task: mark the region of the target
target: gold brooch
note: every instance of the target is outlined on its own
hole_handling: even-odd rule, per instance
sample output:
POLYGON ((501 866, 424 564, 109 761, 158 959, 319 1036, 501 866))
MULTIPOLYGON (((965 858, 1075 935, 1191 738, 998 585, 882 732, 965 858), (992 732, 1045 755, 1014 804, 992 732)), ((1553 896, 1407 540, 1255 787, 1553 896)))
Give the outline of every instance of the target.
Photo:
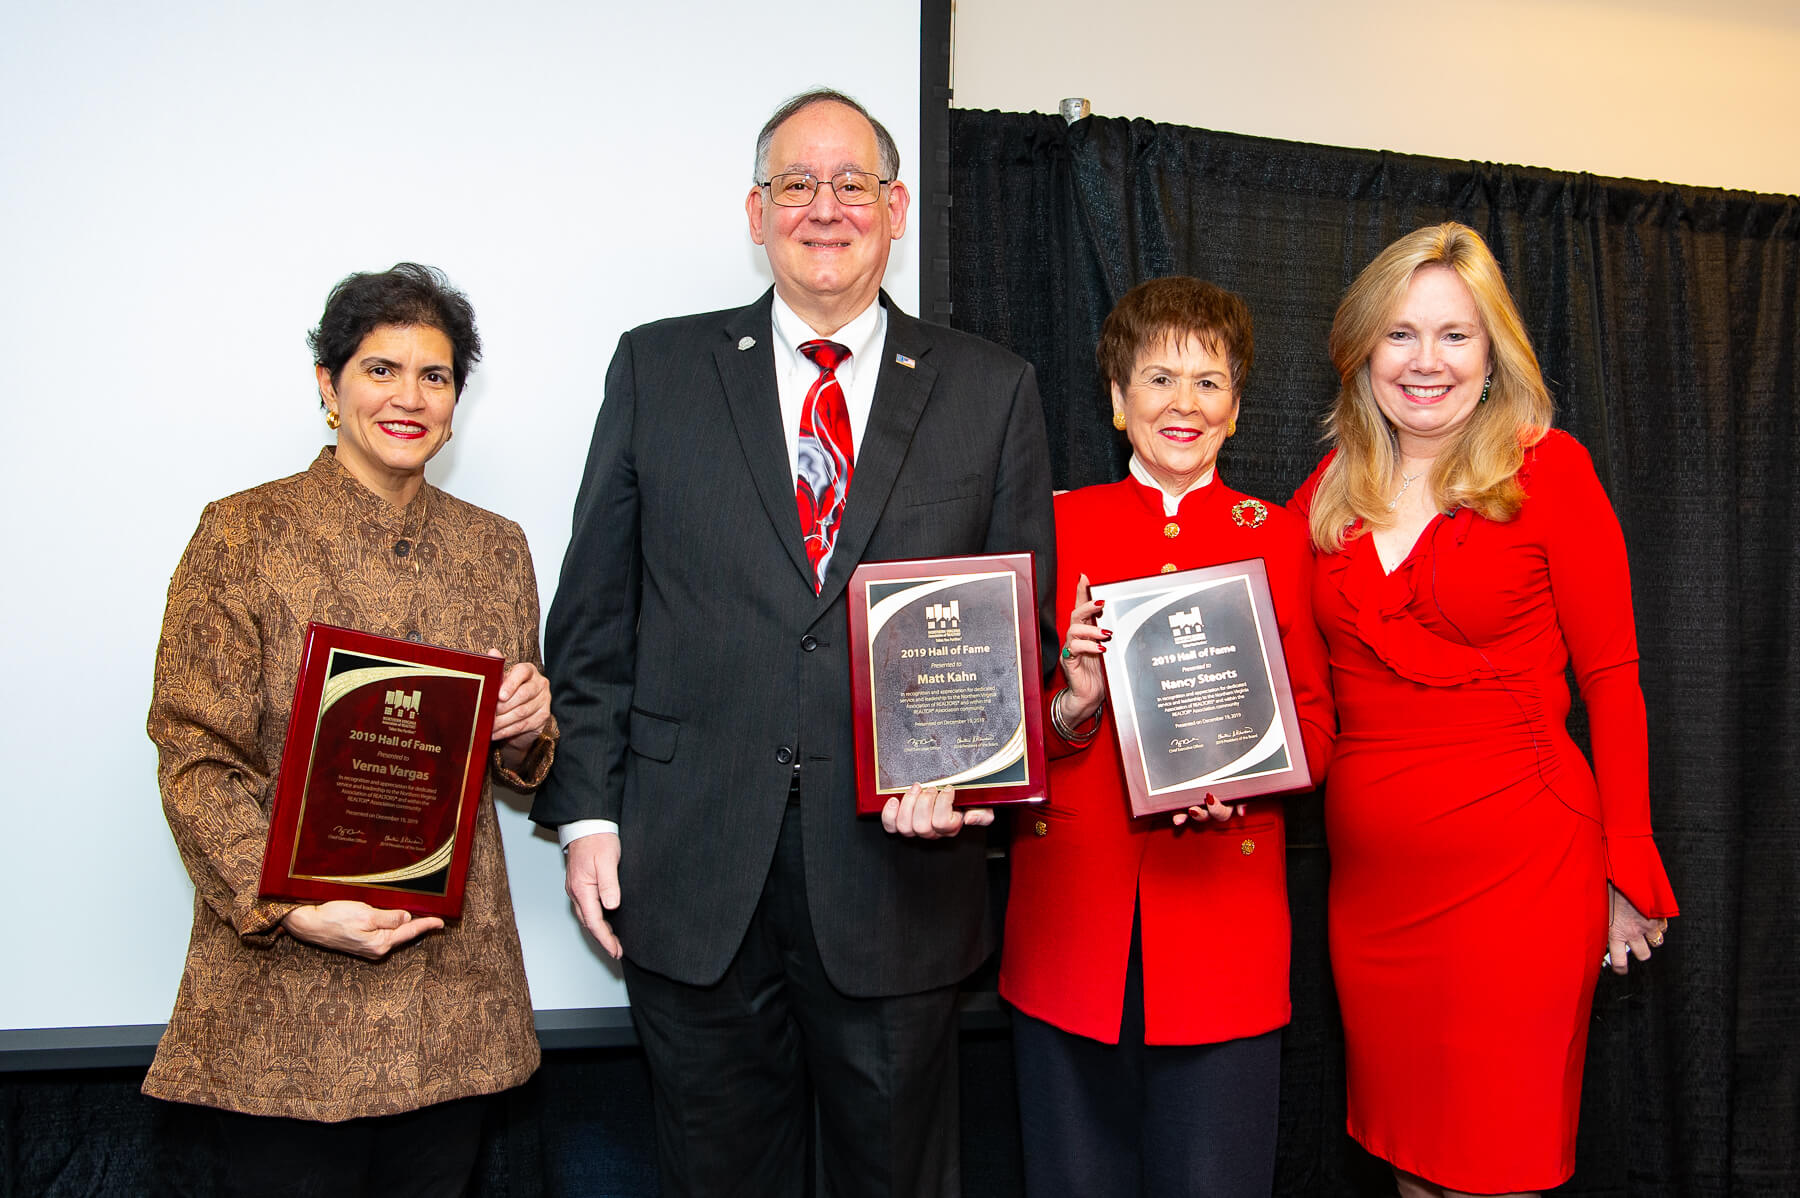
POLYGON ((1231 510, 1232 518, 1238 525, 1252 528, 1259 527, 1265 522, 1268 516, 1268 508, 1260 501, 1253 498, 1247 498, 1235 504, 1231 510))

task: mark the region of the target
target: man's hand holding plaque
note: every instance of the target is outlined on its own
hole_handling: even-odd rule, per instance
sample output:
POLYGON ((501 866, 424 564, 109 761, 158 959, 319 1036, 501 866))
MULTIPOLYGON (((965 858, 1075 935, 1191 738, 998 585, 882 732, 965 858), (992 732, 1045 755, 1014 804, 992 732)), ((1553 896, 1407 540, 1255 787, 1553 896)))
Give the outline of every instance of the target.
POLYGON ((991 825, 995 819, 992 807, 959 807, 956 803, 954 786, 928 787, 916 783, 902 796, 889 796, 881 810, 881 821, 885 831, 908 838, 935 839, 955 836, 965 827, 982 827, 991 825))

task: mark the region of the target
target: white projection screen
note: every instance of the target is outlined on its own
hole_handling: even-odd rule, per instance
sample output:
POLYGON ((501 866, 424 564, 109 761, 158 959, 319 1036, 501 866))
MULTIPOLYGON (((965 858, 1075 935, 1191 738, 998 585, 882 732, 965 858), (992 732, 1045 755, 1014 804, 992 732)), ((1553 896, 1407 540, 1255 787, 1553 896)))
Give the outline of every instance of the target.
MULTIPOLYGON (((819 84, 859 96, 895 133, 909 184, 919 179, 920 7, 916 0, 873 0, 818 13, 702 0, 551 2, 124 3, 0 5, 0 337, 5 345, 7 462, 0 474, 8 578, 0 594, 6 680, 0 691, 6 770, 0 868, 6 984, 0 986, 0 1055, 64 1041, 100 1045, 148 1042, 173 1005, 190 923, 192 891, 162 817, 144 722, 167 581, 206 501, 304 468, 327 438, 304 337, 341 276, 412 259, 442 268, 473 300, 486 352, 458 408, 456 438, 427 471, 437 486, 519 521, 530 538, 546 610, 561 566, 573 500, 609 360, 621 332, 648 319, 749 303, 771 280, 743 216, 757 129, 782 98, 819 84)), ((583 936, 562 895, 561 857, 514 796, 499 812, 535 1007, 541 1014, 624 1006, 617 970, 583 936)), ((918 311, 919 206, 889 269, 888 289, 905 309, 918 311)))

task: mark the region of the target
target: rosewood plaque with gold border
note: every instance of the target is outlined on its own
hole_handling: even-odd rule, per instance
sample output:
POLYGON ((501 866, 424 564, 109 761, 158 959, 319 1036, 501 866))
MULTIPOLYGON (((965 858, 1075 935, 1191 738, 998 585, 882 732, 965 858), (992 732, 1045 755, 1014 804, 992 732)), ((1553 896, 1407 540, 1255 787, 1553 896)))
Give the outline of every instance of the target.
POLYGON ((502 660, 313 622, 308 629, 272 810, 260 888, 265 897, 313 902, 347 898, 418 914, 459 915, 503 667, 502 660))

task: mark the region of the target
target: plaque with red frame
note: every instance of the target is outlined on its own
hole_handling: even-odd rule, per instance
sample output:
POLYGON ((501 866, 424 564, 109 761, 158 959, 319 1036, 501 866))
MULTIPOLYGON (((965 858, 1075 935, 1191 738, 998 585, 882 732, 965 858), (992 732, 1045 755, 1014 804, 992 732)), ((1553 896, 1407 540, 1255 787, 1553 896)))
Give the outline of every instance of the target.
POLYGON ((309 624, 274 798, 260 886, 262 896, 309 902, 354 898, 378 907, 451 917, 459 914, 504 663, 499 659, 314 622, 309 624))
POLYGON ((1222 802, 1312 787, 1265 567, 1260 558, 1093 586, 1092 598, 1106 601, 1099 625, 1113 634, 1102 663, 1133 814, 1138 816, 1198 806, 1207 794, 1222 802))
POLYGON ((1002 554, 862 563, 849 582, 850 653, 859 814, 878 814, 889 797, 902 795, 914 784, 956 787, 957 807, 1043 801, 1047 793, 1042 728, 1042 677, 1032 555, 1002 554))

